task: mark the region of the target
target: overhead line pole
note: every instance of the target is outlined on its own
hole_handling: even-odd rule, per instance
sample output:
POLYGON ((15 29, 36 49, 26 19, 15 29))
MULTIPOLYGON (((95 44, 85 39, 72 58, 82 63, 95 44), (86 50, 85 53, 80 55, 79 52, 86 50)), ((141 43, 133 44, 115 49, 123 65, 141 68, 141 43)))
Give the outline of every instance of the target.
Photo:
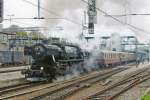
MULTIPOLYGON (((145 33, 150 33, 148 32, 147 32, 144 30, 133 25, 126 23, 125 23, 122 21, 111 15, 101 9, 96 7, 97 11, 101 12, 102 13, 116 21, 124 25, 126 25, 137 30, 145 33)), ((83 2, 87 4, 90 4, 86 1, 84 0, 80 0, 83 2)))
MULTIPOLYGON (((40 17, 41 19, 40 12, 40 0, 38 0, 38 19, 37 17, 39 23, 39 21, 40 17)), ((39 31, 38 34, 38 43, 39 41, 40 35, 39 37, 40 33, 39 31)))
POLYGON ((42 17, 40 15, 40 0, 38 0, 38 18, 42 17))

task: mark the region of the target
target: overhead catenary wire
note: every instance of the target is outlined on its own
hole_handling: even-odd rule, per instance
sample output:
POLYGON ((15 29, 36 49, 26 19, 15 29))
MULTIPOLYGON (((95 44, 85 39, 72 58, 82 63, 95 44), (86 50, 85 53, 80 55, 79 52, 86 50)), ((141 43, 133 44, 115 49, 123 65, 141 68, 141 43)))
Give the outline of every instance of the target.
MULTIPOLYGON (((25 17, 19 17, 17 18, 10 18, 13 20, 35 20, 40 18, 35 17, 31 18, 33 17, 29 18, 25 17)), ((50 18, 43 18, 45 17, 39 19, 42 19, 40 20, 44 19, 48 20, 52 20, 55 19, 53 20, 65 19, 63 18, 52 17, 50 18)), ((9 18, 5 18, 7 19, 3 19, 6 20, 11 20, 9 18)))
POLYGON ((21 30, 19 31, 23 30, 21 31, 29 31, 42 30, 48 30, 46 27, 38 26, 26 23, 12 20, 10 21, 20 24, 26 25, 27 27, 22 28, 22 27, 17 29, 21 30), (32 28, 30 29, 23 29, 25 28, 32 28))
MULTIPOLYGON (((128 23, 126 23, 122 21, 107 13, 101 9, 96 7, 97 11, 98 11, 108 16, 114 20, 124 25, 126 25, 132 28, 145 33, 150 33, 148 32, 143 29, 137 27, 128 23)), ((46 12, 50 14, 52 14, 56 16, 60 17, 62 16, 56 13, 41 6, 40 5, 40 9, 41 9, 46 12)), ((62 19, 70 22, 78 25, 83 26, 83 24, 73 20, 66 17, 62 18, 62 19)), ((34 3, 27 0, 22 0, 25 2, 32 5, 33 6, 38 7, 38 5, 34 3)), ((86 1, 84 0, 80 0, 83 2, 87 4, 90 4, 86 1)))
MULTIPOLYGON (((128 16, 149 16, 150 14, 146 13, 144 14, 132 13, 130 14, 124 14, 112 15, 111 16, 121 17, 128 16)), ((107 15, 106 14, 106 16, 107 16, 107 15)))
MULTIPOLYGON (((53 12, 54 11, 49 10, 41 6, 40 6, 40 9, 42 9, 44 11, 50 14, 52 14, 58 17, 60 17, 60 18, 58 18, 59 19, 65 20, 74 24, 82 26, 83 27, 88 29, 88 27, 87 26, 84 26, 82 22, 80 23, 74 20, 70 19, 66 17, 63 17, 55 12, 53 12)), ((23 0, 25 2, 35 7, 38 7, 38 5, 32 2, 29 1, 27 0, 23 0)), ((94 30, 98 32, 98 30, 94 30)), ((57 18, 56 18, 57 19, 57 18)))
POLYGON ((38 27, 38 26, 26 23, 17 21, 12 20, 12 22, 13 22, 26 25, 29 26, 34 26, 38 27))
MULTIPOLYGON (((34 17, 34 18, 11 18, 11 21, 16 23, 20 23, 20 24, 29 25, 29 26, 36 26, 36 25, 30 25, 26 23, 15 21, 14 20, 31 20, 34 19, 35 21, 36 19, 45 19, 45 20, 65 20, 80 26, 79 25, 82 26, 82 23, 79 23, 79 22, 73 20, 66 17, 61 17, 62 16, 41 6, 40 6, 40 9, 41 9, 46 12, 50 14, 52 14, 56 16, 59 16, 55 18, 55 17, 52 17, 52 18, 38 18, 38 17, 34 17), (58 18, 58 17, 60 17, 58 18)), ((33 6, 37 7, 39 5, 33 3, 27 0, 21 0, 29 4, 31 4, 33 6)), ((7 21, 10 20, 9 18, 3 19, 7 21)))
MULTIPOLYGON (((102 13, 108 16, 118 22, 124 25, 130 26, 130 27, 142 32, 146 33, 150 33, 148 32, 143 29, 137 27, 128 23, 126 23, 118 19, 107 13, 101 9, 96 7, 97 10, 102 13)), ((61 17, 60 15, 43 7, 41 6, 40 8, 51 14, 61 17)), ((79 23, 71 19, 65 17, 64 19, 63 17, 63 19, 71 22, 75 24, 77 24, 83 26, 83 24, 81 23, 79 23)), ((32 5, 37 7, 38 5, 31 2, 27 0, 22 0, 30 4, 32 4, 32 5)), ((87 1, 83 0, 80 0, 87 4, 89 4, 87 1)))
MULTIPOLYGON (((41 9, 46 12, 50 14, 52 14, 59 17, 63 17, 62 16, 52 11, 45 8, 41 6, 40 5, 40 9, 41 9)), ((80 23, 71 19, 70 19, 66 17, 62 18, 62 19, 70 22, 78 25, 82 26, 82 23, 80 23)), ((22 0, 25 2, 33 6, 38 7, 38 5, 34 3, 27 0, 22 0)))
MULTIPOLYGON (((25 17, 22 17, 22 18, 21 17, 20 18, 19 17, 18 18, 14 18, 12 17, 12 18, 4 18, 4 21, 10 21, 15 23, 22 24, 22 25, 25 25, 25 27, 20 27, 18 26, 18 28, 14 28, 14 29, 18 29, 18 31, 13 31, 13 32, 18 32, 18 31, 39 31, 39 30, 48 30, 47 27, 44 27, 44 26, 38 26, 33 24, 25 23, 25 22, 18 21, 18 20, 26 20, 26 19, 28 20, 28 19, 35 19, 35 18, 25 18, 25 17), (16 21, 17 20, 17 21, 16 21)), ((6 32, 12 32, 7 30, 6 32)), ((9 13, 7 10, 5 12, 9 13)), ((47 19, 51 19, 51 18, 47 18, 47 19)), ((10 25, 11 28, 11 25, 14 25, 12 24, 10 25)), ((54 18, 52 18, 53 20, 54 18)), ((7 28, 6 28, 7 29, 7 28)), ((4 30, 5 30, 5 29, 4 30)))
MULTIPOLYGON (((29 18, 16 18, 10 17, 12 18, 4 18, 4 21, 8 21, 20 24, 25 25, 29 27, 34 26, 35 27, 39 27, 39 26, 27 23, 18 21, 15 20, 18 19, 25 19, 23 20, 27 19, 31 19, 29 18)), ((5 12, 9 13, 6 9, 5 12)))
MULTIPOLYGON (((25 25, 30 26, 32 26, 39 27, 35 25, 22 22, 12 20, 10 21, 13 22, 25 25)), ((9 20, 5 20, 7 21, 11 20, 10 19, 9 20)))
MULTIPOLYGON (((128 23, 126 23, 120 20, 109 14, 101 9, 97 7, 96 6, 97 11, 98 11, 106 15, 107 16, 108 16, 114 20, 124 25, 130 26, 130 27, 142 32, 146 33, 150 33, 148 32, 143 29, 137 27, 128 23)), ((80 0, 83 2, 89 5, 90 4, 86 1, 84 0, 80 0)))

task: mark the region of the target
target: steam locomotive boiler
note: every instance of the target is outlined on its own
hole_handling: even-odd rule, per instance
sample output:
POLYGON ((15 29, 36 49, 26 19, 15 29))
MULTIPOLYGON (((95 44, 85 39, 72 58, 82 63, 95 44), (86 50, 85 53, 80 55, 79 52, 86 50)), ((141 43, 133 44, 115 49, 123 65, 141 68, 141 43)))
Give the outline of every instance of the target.
POLYGON ((56 78, 56 76, 63 75, 64 75, 70 71, 71 71, 72 68, 70 67, 76 64, 80 65, 82 66, 77 66, 81 68, 79 69, 84 71, 84 67, 82 65, 85 59, 88 58, 89 54, 88 52, 83 52, 81 48, 78 46, 71 44, 59 44, 61 43, 46 44, 38 43, 40 44, 36 44, 30 47, 25 47, 25 54, 31 55, 33 59, 32 64, 30 68, 23 71, 22 70, 22 74, 24 74, 28 81, 32 80, 30 81, 48 80, 52 80, 56 78))

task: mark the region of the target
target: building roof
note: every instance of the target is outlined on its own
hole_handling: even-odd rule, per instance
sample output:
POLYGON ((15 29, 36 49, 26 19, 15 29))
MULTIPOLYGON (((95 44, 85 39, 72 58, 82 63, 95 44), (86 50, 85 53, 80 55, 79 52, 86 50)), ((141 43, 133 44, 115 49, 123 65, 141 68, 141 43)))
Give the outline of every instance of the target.
POLYGON ((12 33, 0 32, 0 34, 7 35, 17 35, 14 33, 12 33))

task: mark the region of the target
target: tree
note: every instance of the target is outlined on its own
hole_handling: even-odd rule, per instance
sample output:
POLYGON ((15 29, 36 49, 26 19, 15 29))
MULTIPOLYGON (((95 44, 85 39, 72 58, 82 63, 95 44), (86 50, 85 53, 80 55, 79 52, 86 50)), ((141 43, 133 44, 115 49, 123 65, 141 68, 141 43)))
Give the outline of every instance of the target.
POLYGON ((44 39, 45 37, 42 33, 38 32, 32 32, 28 34, 33 38, 31 39, 44 39))
POLYGON ((16 32, 16 35, 21 36, 25 36, 23 37, 27 36, 27 32, 16 32))

